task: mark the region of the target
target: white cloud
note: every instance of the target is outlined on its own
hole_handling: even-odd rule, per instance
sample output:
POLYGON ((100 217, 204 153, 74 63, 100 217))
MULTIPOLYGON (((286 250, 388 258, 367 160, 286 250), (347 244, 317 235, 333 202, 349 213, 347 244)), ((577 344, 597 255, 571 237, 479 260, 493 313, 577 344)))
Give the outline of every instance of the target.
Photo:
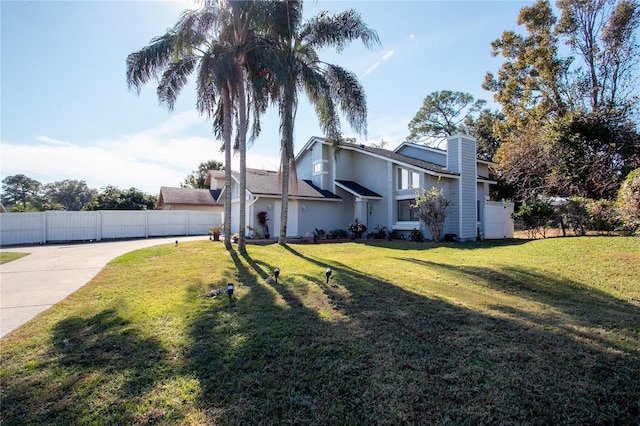
POLYGON ((391 57, 394 53, 394 50, 391 50, 386 53, 386 54, 382 56, 382 60, 386 60, 385 61, 391 57))
MULTIPOLYGON (((1 171, 3 177, 21 173, 45 183, 69 179, 85 180, 91 188, 101 188, 112 185, 122 188, 134 187, 152 194, 158 193, 160 186, 176 186, 203 161, 214 160, 224 163, 224 155, 220 151, 221 142, 209 137, 188 135, 188 131, 201 124, 203 120, 195 111, 187 111, 171 117, 157 126, 132 134, 124 134, 112 139, 103 139, 87 144, 56 140, 47 136, 38 137, 35 144, 21 144, 2 141, 1 171)), ((249 148, 247 156, 247 167, 276 170, 280 157, 263 156, 249 148)), ((235 155, 233 168, 237 170, 239 161, 235 155)))

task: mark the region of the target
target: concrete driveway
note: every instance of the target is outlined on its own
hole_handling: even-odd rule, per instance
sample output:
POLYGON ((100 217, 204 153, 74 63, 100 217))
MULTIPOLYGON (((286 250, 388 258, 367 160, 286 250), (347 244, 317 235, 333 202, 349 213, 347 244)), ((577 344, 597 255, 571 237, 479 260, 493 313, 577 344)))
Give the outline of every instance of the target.
POLYGON ((162 244, 208 239, 208 236, 156 238, 118 241, 70 244, 50 244, 39 246, 26 246, 3 248, 2 252, 22 252, 31 254, 15 261, 0 265, 0 338, 6 335, 63 299, 87 283, 111 260, 130 251, 162 244))

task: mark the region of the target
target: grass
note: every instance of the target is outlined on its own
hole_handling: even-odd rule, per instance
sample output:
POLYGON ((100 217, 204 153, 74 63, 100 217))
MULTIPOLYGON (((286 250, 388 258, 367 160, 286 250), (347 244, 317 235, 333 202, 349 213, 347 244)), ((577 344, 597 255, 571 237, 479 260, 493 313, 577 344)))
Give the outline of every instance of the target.
POLYGON ((0 264, 2 264, 10 262, 26 256, 30 254, 28 253, 12 252, 0 252, 0 264))
POLYGON ((0 369, 3 426, 17 424, 509 424, 638 424, 640 418, 640 240, 636 238, 580 237, 576 238, 435 245, 397 242, 248 246, 248 256, 225 251, 221 243, 199 242, 162 246, 136 251, 115 259, 84 288, 1 340, 0 369), (225 289, 228 281, 235 282, 235 299, 207 297, 211 289, 225 289), (282 269, 278 284, 267 278, 275 267, 282 269), (327 265, 335 271, 327 284, 324 276, 327 265))

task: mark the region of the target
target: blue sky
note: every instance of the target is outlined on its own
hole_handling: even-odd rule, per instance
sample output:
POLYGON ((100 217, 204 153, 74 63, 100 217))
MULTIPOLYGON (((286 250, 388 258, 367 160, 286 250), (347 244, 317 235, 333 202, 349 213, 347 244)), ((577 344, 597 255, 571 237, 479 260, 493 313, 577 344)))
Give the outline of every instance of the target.
MULTIPOLYGON (((85 180, 92 189, 113 185, 122 188, 135 187, 151 194, 158 194, 160 186, 177 186, 201 162, 214 159, 222 162, 221 143, 213 138, 210 122, 196 114, 194 85, 185 88, 172 113, 159 105, 153 84, 144 87, 140 95, 128 90, 125 78, 125 61, 128 54, 141 48, 174 24, 181 11, 194 6, 192 2, 159 1, 0 1, 1 6, 1 117, 0 174, 2 178, 21 173, 45 183, 69 179, 85 180)), ((364 143, 379 143, 383 138, 393 149, 408 136, 407 126, 429 93, 444 90, 464 91, 486 100, 493 109, 492 94, 481 89, 485 73, 497 70, 503 60, 491 57, 490 43, 508 29, 515 29, 518 10, 531 2, 507 1, 320 1, 305 4, 305 15, 310 17, 322 10, 337 11, 354 8, 379 35, 382 46, 368 51, 355 42, 340 54, 330 51, 321 52, 326 61, 342 65, 357 74, 366 91, 369 111, 367 137, 355 135, 345 122, 343 129, 346 136, 357 137, 364 143)), ((279 154, 278 117, 275 109, 263 116, 263 132, 248 150, 248 167, 277 170, 279 154)), ((296 149, 300 149, 312 135, 321 135, 314 112, 305 102, 300 102, 296 123, 296 149)))

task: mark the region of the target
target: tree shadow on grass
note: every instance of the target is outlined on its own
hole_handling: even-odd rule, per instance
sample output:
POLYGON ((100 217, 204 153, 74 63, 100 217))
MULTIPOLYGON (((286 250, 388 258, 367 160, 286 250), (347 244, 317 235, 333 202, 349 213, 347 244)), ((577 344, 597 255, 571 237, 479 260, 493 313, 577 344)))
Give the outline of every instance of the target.
POLYGON ((640 338, 640 308, 604 292, 570 280, 560 279, 550 275, 521 268, 508 267, 499 269, 437 263, 425 260, 412 258, 396 258, 400 262, 409 262, 420 267, 425 267, 426 276, 431 271, 443 271, 450 276, 459 275, 466 283, 470 280, 479 287, 493 290, 514 299, 522 299, 540 304, 543 308, 540 314, 528 313, 524 310, 502 305, 498 303, 492 304, 489 308, 523 320, 527 323, 556 328, 574 336, 592 340, 601 346, 615 348, 633 355, 637 355, 640 338), (618 335, 616 340, 606 339, 602 333, 586 333, 583 328, 597 329, 618 335), (618 336, 626 336, 622 340, 618 336))
POLYGON ((149 391, 162 371, 166 352, 156 340, 141 336, 133 326, 113 309, 108 309, 90 317, 73 317, 64 320, 55 325, 52 336, 52 349, 49 365, 39 366, 50 375, 41 375, 33 371, 23 376, 15 377, 3 398, 3 406, 11 408, 11 413, 2 413, 6 424, 130 424, 140 422, 141 417, 136 417, 124 401, 133 400, 149 391), (32 392, 49 397, 45 401, 32 397, 32 392))
MULTIPOLYGON (((424 297, 353 269, 344 263, 330 262, 335 274, 327 285, 323 276, 300 275, 300 281, 308 280, 308 286, 317 286, 336 315, 328 320, 308 304, 298 287, 285 281, 275 285, 264 280, 273 266, 231 253, 240 278, 245 286, 234 307, 213 306, 194 321, 187 370, 198 376, 202 389, 200 402, 210 423, 233 424, 466 424, 492 423, 561 424, 634 423, 640 418, 638 408, 640 364, 637 354, 604 349, 555 329, 535 328, 517 319, 482 313, 435 298, 424 297)), ((327 260, 304 255, 289 246, 287 250, 311 268, 326 268, 327 260)))
POLYGON ((516 239, 503 239, 499 240, 490 240, 466 242, 439 242, 437 243, 432 241, 416 242, 408 240, 395 240, 391 241, 379 240, 362 240, 361 243, 366 245, 391 249, 402 251, 409 250, 425 250, 441 248, 450 248, 458 250, 471 250, 492 249, 498 247, 506 247, 523 245, 534 240, 516 239))

